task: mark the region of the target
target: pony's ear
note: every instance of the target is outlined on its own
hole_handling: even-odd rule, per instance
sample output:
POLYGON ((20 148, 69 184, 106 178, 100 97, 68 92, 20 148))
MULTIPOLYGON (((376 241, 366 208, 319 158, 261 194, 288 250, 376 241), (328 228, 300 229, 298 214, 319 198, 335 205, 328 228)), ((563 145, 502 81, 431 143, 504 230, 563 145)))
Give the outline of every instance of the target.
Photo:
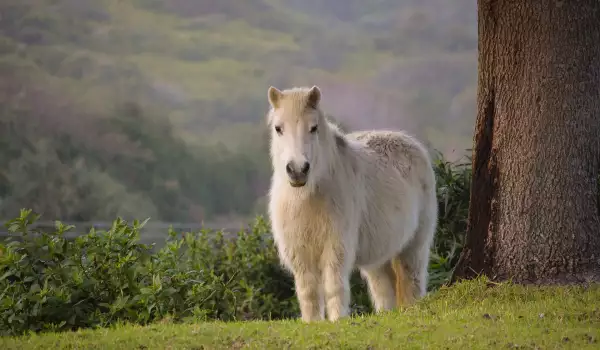
POLYGON ((273 108, 278 108, 282 96, 282 92, 273 86, 270 86, 268 90, 268 100, 270 104, 273 108))
POLYGON ((321 99, 321 92, 318 86, 314 85, 308 92, 307 103, 307 107, 314 109, 317 109, 321 99))

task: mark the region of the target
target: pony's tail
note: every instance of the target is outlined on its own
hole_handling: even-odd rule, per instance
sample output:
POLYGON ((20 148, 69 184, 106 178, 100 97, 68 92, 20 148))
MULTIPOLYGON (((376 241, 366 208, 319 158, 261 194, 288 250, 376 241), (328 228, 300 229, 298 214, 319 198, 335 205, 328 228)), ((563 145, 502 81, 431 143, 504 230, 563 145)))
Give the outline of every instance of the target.
POLYGON ((413 283, 411 279, 408 275, 405 266, 398 255, 391 260, 391 264, 394 272, 395 278, 395 284, 396 304, 398 308, 412 304, 415 300, 413 283))

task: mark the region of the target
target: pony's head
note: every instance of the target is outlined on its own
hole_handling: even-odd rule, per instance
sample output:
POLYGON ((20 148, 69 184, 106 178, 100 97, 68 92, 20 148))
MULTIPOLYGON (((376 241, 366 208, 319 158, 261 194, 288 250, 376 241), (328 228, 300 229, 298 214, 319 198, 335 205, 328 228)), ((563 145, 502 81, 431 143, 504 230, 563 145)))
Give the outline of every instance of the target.
POLYGON ((297 88, 281 91, 271 86, 268 90, 268 100, 271 107, 267 117, 267 123, 271 131, 271 145, 270 149, 275 175, 286 179, 293 188, 303 187, 314 188, 320 178, 328 172, 328 157, 331 153, 330 148, 335 146, 335 141, 328 123, 319 107, 321 99, 321 91, 316 85, 311 88, 297 88))

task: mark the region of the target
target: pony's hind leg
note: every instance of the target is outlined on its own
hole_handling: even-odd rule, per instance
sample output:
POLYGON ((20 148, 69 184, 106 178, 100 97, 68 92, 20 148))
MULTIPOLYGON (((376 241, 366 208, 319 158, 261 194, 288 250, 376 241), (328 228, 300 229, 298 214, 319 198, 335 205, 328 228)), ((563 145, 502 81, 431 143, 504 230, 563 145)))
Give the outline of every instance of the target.
POLYGON ((429 255, 429 249, 424 249, 424 246, 413 250, 409 245, 397 258, 396 262, 397 270, 400 271, 398 275, 402 288, 400 295, 402 295, 402 303, 405 305, 409 305, 426 294, 428 271, 427 271, 429 255))
POLYGON ((403 269, 405 283, 404 284, 406 293, 405 297, 407 301, 421 298, 426 294, 428 278, 428 266, 430 254, 430 248, 436 226, 435 221, 431 218, 436 216, 430 215, 430 217, 426 216, 422 219, 413 239, 396 258, 400 262, 403 269))
POLYGON ((390 262, 387 262, 378 267, 360 268, 361 276, 367 281, 369 292, 373 306, 377 312, 379 312, 393 309, 396 305, 394 271, 390 262))
POLYGON ((409 306, 414 302, 417 296, 417 291, 414 277, 413 270, 402 261, 402 255, 398 254, 392 261, 392 266, 395 274, 396 290, 396 301, 399 306, 409 306))

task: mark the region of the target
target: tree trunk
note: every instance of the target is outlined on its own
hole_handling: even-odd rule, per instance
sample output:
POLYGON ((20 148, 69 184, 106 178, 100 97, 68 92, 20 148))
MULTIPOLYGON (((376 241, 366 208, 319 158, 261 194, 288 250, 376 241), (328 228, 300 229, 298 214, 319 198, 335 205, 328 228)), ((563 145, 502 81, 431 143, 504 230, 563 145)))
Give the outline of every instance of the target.
POLYGON ((598 191, 600 145, 600 0, 551 1, 478 0, 479 62, 478 91, 478 108, 473 155, 473 171, 466 245, 454 273, 453 281, 482 273, 494 280, 512 279, 516 283, 553 284, 582 283, 588 281, 600 281, 600 229, 598 191))

